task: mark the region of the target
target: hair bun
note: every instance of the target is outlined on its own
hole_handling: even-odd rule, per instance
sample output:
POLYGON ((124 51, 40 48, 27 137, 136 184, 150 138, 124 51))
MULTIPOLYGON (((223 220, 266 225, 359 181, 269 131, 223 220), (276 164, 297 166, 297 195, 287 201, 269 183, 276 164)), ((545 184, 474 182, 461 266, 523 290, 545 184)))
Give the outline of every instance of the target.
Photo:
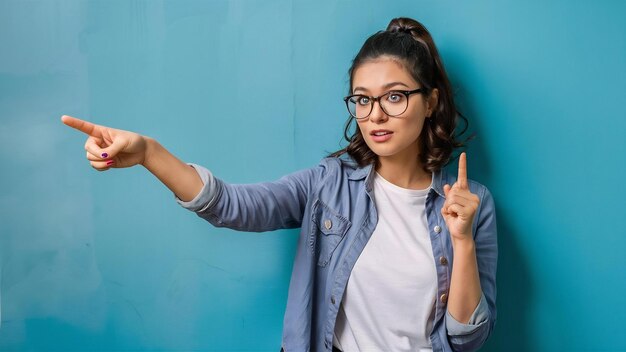
POLYGON ((412 34, 412 30, 414 29, 408 26, 400 25, 394 26, 390 25, 390 27, 388 30, 388 31, 394 33, 392 32, 401 33, 412 34))
POLYGON ((406 27, 399 27, 397 31, 400 32, 406 33, 409 34, 413 34, 411 33, 413 29, 414 28, 406 27))
POLYGON ((399 26, 393 27, 391 30, 391 32, 403 33, 410 34, 413 29, 412 27, 400 25, 399 26))
POLYGON ((398 17, 391 20, 387 27, 386 31, 393 32, 406 33, 411 35, 415 34, 419 35, 423 31, 422 29, 424 28, 422 24, 414 20, 414 19, 402 17, 398 17))

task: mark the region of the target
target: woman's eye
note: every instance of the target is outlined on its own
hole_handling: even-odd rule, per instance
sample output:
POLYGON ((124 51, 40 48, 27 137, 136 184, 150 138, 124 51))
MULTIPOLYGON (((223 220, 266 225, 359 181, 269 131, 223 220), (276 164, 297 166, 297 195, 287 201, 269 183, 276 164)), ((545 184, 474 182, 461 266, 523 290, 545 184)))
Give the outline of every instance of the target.
POLYGON ((368 105, 369 103, 369 98, 367 97, 359 97, 358 99, 358 103, 361 105, 368 105))
POLYGON ((398 102, 402 100, 402 95, 399 93, 390 93, 388 97, 388 100, 393 103, 394 103, 398 102))

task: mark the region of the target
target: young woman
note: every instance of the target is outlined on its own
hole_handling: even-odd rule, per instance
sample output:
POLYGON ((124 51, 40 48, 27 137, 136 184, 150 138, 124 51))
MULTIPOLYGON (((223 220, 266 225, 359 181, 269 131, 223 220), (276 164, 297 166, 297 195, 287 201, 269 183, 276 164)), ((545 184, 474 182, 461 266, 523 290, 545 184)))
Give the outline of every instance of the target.
POLYGON ((177 202, 214 225, 245 231, 266 231, 284 228, 301 227, 284 320, 282 348, 287 351, 476 351, 492 332, 496 318, 496 284, 497 245, 494 201, 486 187, 467 179, 466 154, 460 154, 457 178, 442 169, 451 160, 454 149, 462 145, 455 137, 456 120, 464 118, 457 111, 444 67, 429 32, 416 20, 396 17, 385 29, 367 39, 350 68, 350 93, 345 99, 350 115, 345 131, 349 146, 323 159, 318 166, 290 174, 276 181, 254 184, 229 184, 215 177, 205 167, 180 161, 152 138, 95 124, 67 116, 61 117, 64 123, 87 134, 87 158, 97 171, 143 165, 175 194, 177 202), (348 137, 350 124, 355 119, 357 126, 354 133, 348 137))

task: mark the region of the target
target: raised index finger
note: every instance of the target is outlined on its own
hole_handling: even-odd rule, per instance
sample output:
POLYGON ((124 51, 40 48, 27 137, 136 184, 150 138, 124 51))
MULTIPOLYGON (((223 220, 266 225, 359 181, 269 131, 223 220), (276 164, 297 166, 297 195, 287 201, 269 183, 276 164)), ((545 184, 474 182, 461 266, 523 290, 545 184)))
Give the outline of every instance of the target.
POLYGON ((464 152, 460 155, 459 159, 458 168, 458 175, 457 182, 459 186, 460 187, 466 189, 468 188, 467 177, 467 170, 466 153, 464 152))
POLYGON ((101 134, 98 128, 98 126, 92 123, 66 115, 63 115, 61 119, 63 123, 70 127, 78 130, 91 136, 97 137, 101 137, 101 134))

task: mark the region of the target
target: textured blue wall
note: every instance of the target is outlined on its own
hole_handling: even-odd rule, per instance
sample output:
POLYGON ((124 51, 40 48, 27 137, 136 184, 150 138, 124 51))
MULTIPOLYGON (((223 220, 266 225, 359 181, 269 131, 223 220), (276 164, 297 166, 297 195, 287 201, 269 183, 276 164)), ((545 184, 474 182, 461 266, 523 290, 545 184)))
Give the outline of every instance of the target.
POLYGON ((624 198, 626 115, 622 106, 626 97, 626 1, 477 1, 473 2, 429 1, 23 1, 1 0, 0 5, 0 312, 0 350, 92 349, 119 350, 181 349, 278 351, 290 272, 298 231, 253 234, 215 228, 176 205, 172 194, 144 169, 134 168, 98 173, 89 167, 83 151, 84 136, 60 124, 60 115, 67 114, 154 137, 183 160, 204 165, 228 182, 270 181, 297 169, 314 166, 325 153, 339 149, 346 112, 341 99, 347 91, 347 68, 364 40, 397 16, 415 17, 430 29, 444 58, 461 106, 477 135, 469 150, 469 175, 491 188, 498 206, 500 256, 498 278, 498 324, 484 351, 626 351, 622 325, 626 315, 624 198))

